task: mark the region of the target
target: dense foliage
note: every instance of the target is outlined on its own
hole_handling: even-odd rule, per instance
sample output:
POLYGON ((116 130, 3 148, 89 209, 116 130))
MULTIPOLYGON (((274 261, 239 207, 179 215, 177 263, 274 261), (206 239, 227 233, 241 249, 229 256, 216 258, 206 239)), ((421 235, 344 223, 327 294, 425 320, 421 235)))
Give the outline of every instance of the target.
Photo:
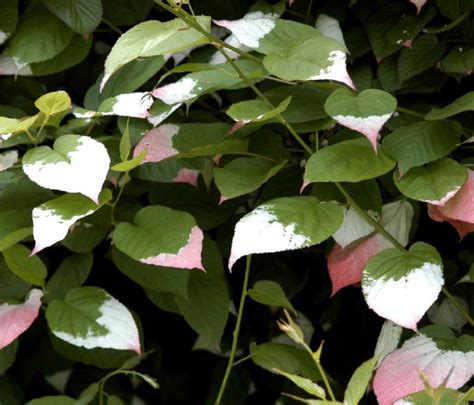
POLYGON ((1 405, 170 404, 465 404, 474 399, 469 383, 474 373, 473 305, 474 259, 474 97, 472 75, 474 64, 474 0, 326 0, 225 0, 0 0, 0 401, 1 405))

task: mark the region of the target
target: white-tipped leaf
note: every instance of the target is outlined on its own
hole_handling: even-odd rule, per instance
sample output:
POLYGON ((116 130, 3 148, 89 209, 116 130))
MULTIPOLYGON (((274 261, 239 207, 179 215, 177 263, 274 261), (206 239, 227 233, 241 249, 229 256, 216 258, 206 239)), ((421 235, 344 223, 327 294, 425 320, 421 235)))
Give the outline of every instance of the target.
POLYGON ((315 197, 296 197, 280 198, 264 203, 240 219, 235 228, 229 262, 229 270, 240 257, 255 253, 268 253, 299 249, 320 243, 332 235, 339 227, 343 220, 342 208, 333 203, 320 203, 315 197))
POLYGON ((437 298, 444 283, 441 258, 433 247, 423 242, 417 242, 410 249, 409 254, 402 252, 396 248, 386 249, 372 258, 367 264, 363 272, 362 283, 363 292, 368 306, 381 316, 402 326, 416 331, 418 322, 437 298))
POLYGON ((87 136, 71 135, 65 135, 56 139, 52 149, 48 146, 42 146, 31 149, 23 156, 23 170, 32 181, 45 188, 73 193, 80 193, 97 202, 99 194, 106 177, 111 162, 105 146, 101 143, 87 136))
POLYGON ((147 118, 150 114, 148 111, 151 107, 154 101, 153 97, 147 92, 135 92, 137 93, 121 94, 104 100, 99 107, 99 111, 104 115, 115 115, 127 117, 142 118, 147 118))
POLYGON ((320 14, 317 19, 315 26, 323 36, 334 39, 341 44, 347 53, 348 50, 344 40, 343 34, 338 20, 334 18, 324 14, 320 14))

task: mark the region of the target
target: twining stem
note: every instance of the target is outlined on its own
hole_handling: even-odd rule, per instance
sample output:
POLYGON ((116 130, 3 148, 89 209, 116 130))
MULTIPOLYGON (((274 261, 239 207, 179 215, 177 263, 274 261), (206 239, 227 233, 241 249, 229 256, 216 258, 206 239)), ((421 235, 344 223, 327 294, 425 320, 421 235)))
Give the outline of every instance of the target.
POLYGON ((474 326, 474 321, 470 316, 468 312, 465 309, 456 299, 447 289, 443 287, 442 290, 443 293, 447 298, 457 309, 463 316, 468 322, 470 326, 474 326))
POLYGON ((234 364, 234 360, 237 348, 240 329, 243 313, 245 302, 248 292, 248 285, 251 263, 252 256, 248 255, 246 258, 246 265, 243 284, 242 289, 237 318, 236 324, 233 333, 233 337, 230 355, 224 377, 222 381, 218 395, 214 405, 218 405, 221 403, 225 390, 226 386, 234 364))

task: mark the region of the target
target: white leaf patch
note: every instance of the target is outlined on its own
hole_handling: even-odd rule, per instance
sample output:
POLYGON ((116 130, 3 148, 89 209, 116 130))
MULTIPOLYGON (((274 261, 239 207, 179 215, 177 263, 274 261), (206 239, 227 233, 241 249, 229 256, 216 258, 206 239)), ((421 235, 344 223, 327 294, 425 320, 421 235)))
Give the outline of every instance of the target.
POLYGON ((311 240, 307 236, 295 233, 296 224, 283 225, 274 214, 270 212, 271 206, 265 204, 258 207, 240 220, 235 227, 234 236, 232 243, 231 254, 229 260, 229 268, 231 269, 235 262, 242 257, 252 253, 270 253, 297 249, 311 245, 311 240))
POLYGON ((415 5, 417 9, 417 12, 419 15, 419 11, 420 13, 422 7, 423 7, 427 0, 410 0, 411 3, 415 5))
POLYGON ((241 44, 254 49, 259 47, 259 41, 266 35, 274 29, 275 25, 275 20, 279 16, 276 14, 265 14, 261 11, 249 12, 241 19, 232 21, 226 20, 214 20, 214 23, 219 26, 229 29, 241 44))
POLYGON ((18 152, 15 150, 13 150, 0 154, 0 172, 8 169, 12 167, 18 160, 18 152))
MULTIPOLYGON (((336 233, 332 234, 334 239, 341 248, 345 248, 349 244, 370 234, 374 231, 374 228, 363 218, 360 215, 353 207, 344 208, 344 219, 343 223, 336 233)), ((374 219, 378 220, 378 214, 374 212, 368 212, 374 219)))
POLYGON ((346 46, 341 28, 338 20, 329 16, 324 14, 320 14, 317 19, 315 27, 320 31, 323 36, 334 39, 342 45, 344 49, 348 52, 347 46, 346 46))
MULTIPOLYGON (((243 51, 243 52, 247 52, 252 49, 240 43, 235 35, 231 34, 226 38, 224 42, 234 47, 243 51)), ((227 60, 220 51, 216 51, 212 56, 209 62, 211 65, 215 65, 222 64, 227 62, 227 60)), ((240 55, 235 51, 228 49, 224 50, 231 59, 237 59, 240 55)))
POLYGON ((164 102, 164 103, 168 105, 172 105, 185 102, 197 96, 193 91, 197 85, 197 82, 191 78, 186 77, 174 83, 169 84, 155 89, 152 93, 153 97, 157 98, 164 102))
POLYGON ((16 57, 2 56, 4 57, 0 57, 0 76, 4 75, 25 76, 29 76, 33 73, 31 68, 29 64, 22 61, 16 57))
POLYGON ((52 333, 57 337, 73 345, 87 349, 100 348, 120 350, 132 350, 141 355, 141 348, 139 338, 139 333, 134 318, 126 307, 113 297, 106 293, 107 297, 98 310, 101 316, 94 320, 94 322, 106 329, 107 333, 102 335, 95 334, 90 327, 85 336, 77 335, 73 335, 65 331, 59 330, 52 330, 52 333))
POLYGON ((392 113, 378 116, 374 115, 366 117, 345 116, 341 115, 337 115, 332 118, 338 122, 339 124, 363 134, 368 138, 372 145, 375 152, 377 152, 377 142, 379 135, 379 133, 384 124, 390 119, 392 113))
POLYGON ((440 200, 426 200, 420 199, 420 201, 421 201, 435 205, 440 206, 444 206, 453 196, 457 194, 457 193, 461 188, 460 186, 446 193, 445 197, 444 195, 440 200))
POLYGON ((55 148, 60 143, 62 148, 67 149, 69 143, 76 144, 74 149, 61 154, 45 145, 31 150, 23 157, 23 170, 30 179, 42 187, 72 193, 80 193, 90 198, 97 203, 99 194, 106 177, 110 163, 108 152, 103 144, 87 136, 65 135, 55 140, 55 148))
POLYGON ((114 97, 114 102, 110 113, 120 116, 140 118, 146 118, 150 115, 148 110, 152 105, 154 101, 150 94, 147 92, 135 92, 137 93, 122 94, 114 97))
POLYGON ((417 323, 423 316, 428 309, 437 298, 444 283, 443 275, 441 265, 434 263, 425 263, 422 267, 411 270, 408 274, 397 279, 381 277, 377 279, 372 279, 365 274, 364 277, 363 290, 368 306, 374 310, 377 314, 398 324, 406 328, 417 330, 417 323))
POLYGON ((341 82, 346 84, 353 89, 356 89, 347 71, 346 64, 346 55, 343 51, 335 50, 330 52, 328 60, 329 66, 320 70, 318 74, 311 77, 307 78, 307 80, 332 80, 341 82))
POLYGON ((145 149, 147 152, 141 163, 154 162, 158 162, 178 154, 180 152, 173 148, 173 137, 179 133, 179 126, 171 124, 165 124, 149 131, 140 141, 134 149, 133 157, 140 155, 145 149))

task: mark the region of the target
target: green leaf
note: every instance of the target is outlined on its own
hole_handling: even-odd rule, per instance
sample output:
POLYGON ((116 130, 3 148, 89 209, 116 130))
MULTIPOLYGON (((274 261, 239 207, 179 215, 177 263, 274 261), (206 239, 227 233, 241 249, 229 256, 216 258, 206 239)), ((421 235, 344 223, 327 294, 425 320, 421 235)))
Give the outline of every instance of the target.
POLYGON ((306 378, 297 375, 284 372, 278 369, 274 369, 274 372, 285 377, 291 381, 300 388, 306 392, 316 397, 325 399, 326 395, 325 391, 322 387, 310 380, 306 378))
POLYGON ((45 397, 39 398, 28 402, 26 405, 74 405, 76 404, 76 400, 70 397, 64 396, 47 396, 45 397))
POLYGON ((254 284, 253 288, 248 291, 249 296, 255 301, 265 305, 281 307, 286 308, 291 311, 296 315, 297 314, 291 303, 286 296, 284 291, 282 287, 277 283, 272 281, 265 280, 263 281, 259 281, 254 284))
POLYGON ((450 121, 445 120, 441 121, 423 121, 407 126, 401 127, 390 134, 383 139, 382 144, 385 151, 391 156, 397 160, 399 169, 402 175, 410 169, 439 159, 447 155, 457 147, 462 130, 461 126, 457 123, 450 121))
POLYGON ((221 194, 221 201, 247 194, 257 189, 280 171, 286 165, 286 161, 279 164, 270 161, 257 158, 236 158, 222 168, 214 167, 214 176, 216 184, 221 194))
POLYGON ((330 237, 340 226, 343 220, 343 211, 341 207, 331 202, 327 203, 320 203, 315 197, 298 196, 300 197, 285 197, 267 201, 240 219, 235 228, 229 262, 229 270, 238 259, 249 254, 258 253, 269 253, 299 249, 320 243, 330 237))
POLYGON ((381 90, 371 89, 363 91, 356 96, 349 90, 345 88, 341 88, 334 91, 326 100, 324 107, 327 114, 340 124, 361 133, 367 137, 371 143, 375 151, 377 150, 377 142, 381 128, 395 111, 397 104, 397 100, 389 94, 381 90))
POLYGON ((119 147, 120 155, 120 159, 124 162, 127 160, 130 153, 131 147, 130 135, 129 130, 129 122, 127 119, 127 124, 120 140, 119 147))
MULTIPOLYGON (((115 44, 108 56, 105 63, 105 74, 101 86, 103 86, 113 73, 121 67, 139 57, 147 57, 170 54, 184 50, 200 44, 206 43, 207 39, 204 35, 193 29, 188 27, 185 22, 179 19, 175 19, 167 22, 153 21, 142 22, 123 34, 115 44)), ((206 31, 210 31, 210 17, 197 17, 197 21, 206 31)))
POLYGON ((91 254, 85 255, 80 255, 74 254, 67 257, 61 264, 53 275, 48 281, 45 288, 46 292, 43 298, 43 301, 48 304, 55 299, 64 299, 69 291, 83 285, 88 277, 92 268, 93 261, 93 257, 91 254))
POLYGON ((19 244, 16 244, 3 251, 3 255, 6 263, 10 270, 23 280, 34 285, 42 286, 47 275, 47 269, 39 257, 35 256, 30 256, 31 254, 30 250, 24 246, 19 244))
POLYGON ((69 291, 64 300, 56 299, 49 304, 46 313, 46 317, 51 332, 58 338, 72 345, 89 349, 100 348, 120 350, 132 350, 141 355, 141 351, 138 330, 135 322, 131 314, 126 307, 103 290, 96 287, 80 287, 69 291))
POLYGON ((418 167, 410 169, 401 179, 399 173, 394 172, 394 181, 399 190, 406 196, 415 200, 426 202, 437 205, 443 205, 448 200, 460 189, 467 179, 467 169, 459 164, 455 161, 448 158, 446 158, 430 163, 424 167, 418 167))
POLYGON ((79 398, 76 402, 75 405, 87 405, 91 403, 96 397, 99 392, 99 385, 98 383, 94 383, 82 391, 79 398))
POLYGON ((444 283, 441 258, 435 248, 423 242, 418 242, 411 246, 408 254, 395 248, 386 249, 371 258, 365 267, 362 279, 362 288, 367 303, 377 314, 398 324, 403 327, 415 330, 418 322, 437 298, 444 283), (400 304, 400 296, 404 296, 403 305, 400 304))
POLYGON ((318 37, 298 43, 293 46, 278 53, 270 53, 264 58, 263 63, 266 69, 272 74, 285 80, 300 80, 304 81, 313 80, 333 80, 345 83, 349 86, 354 87, 346 69, 346 57, 344 48, 336 41, 332 39, 324 37, 318 37))
POLYGON ((117 26, 132 25, 136 24, 144 20, 155 3, 153 0, 103 0, 102 2, 104 10, 104 17, 111 23, 117 26))
POLYGON ((102 18, 102 5, 100 0, 44 0, 45 4, 48 9, 70 27, 74 31, 81 34, 85 34, 90 33, 95 30, 100 23, 102 18))
POLYGON ((0 45, 2 45, 12 34, 15 30, 17 26, 18 20, 18 0, 0 0, 0 45))
POLYGON ((393 169, 395 165, 395 161, 385 154, 384 150, 380 149, 375 155, 369 142, 365 139, 356 139, 354 140, 344 141, 331 146, 326 147, 313 154, 307 162, 304 179, 307 183, 318 182, 357 182, 378 177, 388 172, 393 169))
POLYGON ((9 46, 3 55, 14 57, 23 63, 31 64, 45 61, 54 57, 64 50, 70 43, 74 33, 60 20, 46 9, 39 0, 31 3, 20 19, 18 27, 9 41, 9 46))
POLYGON ((357 369, 352 376, 349 382, 344 395, 344 405, 357 405, 363 397, 367 390, 369 384, 372 377, 373 371, 375 367, 377 362, 377 358, 373 358, 368 360, 361 365, 357 369))
POLYGON ((113 236, 113 243, 121 251, 134 259, 146 264, 190 269, 197 268, 203 270, 201 258, 202 242, 203 235, 201 230, 196 226, 194 218, 187 213, 172 210, 168 208, 159 206, 149 206, 140 210, 135 217, 135 225, 123 222, 118 225, 113 236))
POLYGON ((134 260, 113 246, 111 251, 113 261, 120 271, 135 282, 148 290, 174 294, 186 297, 188 288, 188 282, 190 273, 185 271, 178 271, 173 268, 163 267, 144 264, 134 260))
POLYGON ((18 348, 18 339, 15 339, 12 343, 0 350, 0 376, 4 374, 14 363, 15 361, 18 348))
POLYGON ((218 348, 227 322, 230 299, 227 287, 226 276, 223 269, 222 258, 216 244, 210 239, 206 238, 204 242, 203 251, 203 263, 207 273, 193 271, 189 274, 188 291, 187 297, 179 296, 175 296, 175 302, 180 312, 191 327, 199 334, 200 338, 204 340, 206 347, 213 348, 218 348))
POLYGON ((112 166, 111 169, 115 171, 122 172, 128 172, 141 165, 146 155, 146 150, 142 151, 142 152, 132 159, 124 161, 112 166))
POLYGON ((70 109, 71 105, 71 100, 68 94, 64 91, 58 91, 56 92, 48 93, 42 96, 35 101, 35 106, 43 113, 49 116, 57 114, 62 113, 70 109))
POLYGON ((266 102, 259 100, 249 100, 233 104, 226 112, 234 121, 243 123, 256 122, 258 123, 266 121, 276 117, 285 111, 288 107, 293 97, 289 96, 276 107, 272 109, 266 102))
POLYGON ((6 301, 15 300, 19 301, 23 299, 28 292, 29 292, 31 288, 31 284, 26 282, 10 270, 6 264, 2 256, 0 256, 0 301, 4 302, 6 301))
POLYGON ((250 347, 250 352, 252 357, 252 361, 259 366, 271 372, 277 369, 287 373, 300 375, 313 381, 321 381, 321 377, 311 356, 304 350, 291 345, 271 343, 265 343, 260 345, 252 344, 250 347))
POLYGON ((425 119, 430 120, 437 120, 447 118, 460 113, 467 111, 474 111, 474 92, 468 92, 462 96, 457 99, 453 102, 445 107, 440 109, 432 109, 425 117, 425 119))
POLYGON ((412 47, 402 50, 398 63, 398 73, 400 81, 404 82, 433 67, 441 58, 446 48, 445 43, 438 43, 437 37, 434 35, 425 35, 418 36, 413 42, 412 47))
POLYGON ((442 71, 452 75, 467 75, 471 72, 474 65, 474 49, 461 46, 456 46, 442 59, 440 63, 440 67, 442 71))
POLYGON ((436 14, 435 10, 431 8, 416 16, 407 15, 400 19, 398 23, 387 32, 386 36, 388 41, 392 44, 402 45, 409 41, 413 40, 422 30, 425 26, 436 14))
POLYGON ((450 19, 454 20, 459 17, 466 12, 474 10, 474 0, 436 0, 436 4, 441 14, 450 19))

